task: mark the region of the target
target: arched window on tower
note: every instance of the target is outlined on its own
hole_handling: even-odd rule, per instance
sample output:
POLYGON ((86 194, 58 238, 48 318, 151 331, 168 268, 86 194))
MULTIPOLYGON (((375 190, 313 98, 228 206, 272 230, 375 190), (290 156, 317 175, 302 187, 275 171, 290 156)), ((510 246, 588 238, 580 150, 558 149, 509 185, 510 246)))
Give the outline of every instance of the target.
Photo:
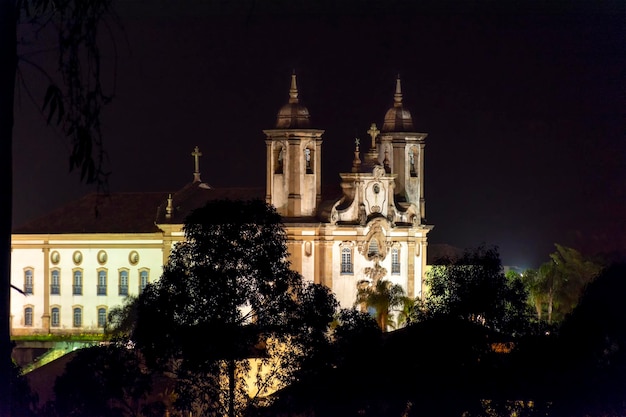
POLYGON ((306 174, 313 174, 313 151, 309 148, 305 148, 304 152, 305 162, 306 174))
POLYGON ((283 174, 284 160, 284 148, 281 146, 276 149, 274 157, 275 162, 274 171, 275 174, 283 174))
POLYGON ((417 177, 416 162, 416 157, 417 153, 415 148, 411 148, 409 152, 409 162, 410 176, 413 177, 417 177))

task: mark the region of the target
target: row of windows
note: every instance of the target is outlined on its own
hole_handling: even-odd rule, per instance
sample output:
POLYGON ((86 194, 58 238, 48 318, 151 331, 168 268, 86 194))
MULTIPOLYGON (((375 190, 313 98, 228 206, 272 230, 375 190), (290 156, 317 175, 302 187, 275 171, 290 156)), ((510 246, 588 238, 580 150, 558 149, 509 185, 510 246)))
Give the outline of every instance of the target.
MULTIPOLYGON (((306 174, 313 174, 313 168, 314 164, 313 159, 313 150, 308 147, 304 149, 303 154, 305 165, 305 170, 306 174)), ((283 174, 284 159, 285 157, 284 153, 284 149, 281 147, 274 152, 276 152, 274 174, 283 174)))
MULTIPOLYGON (((73 327, 82 327, 83 321, 83 311, 82 307, 74 307, 72 310, 72 323, 73 327)), ((60 307, 52 307, 50 313, 50 323, 51 327, 60 327, 61 319, 60 307)), ((105 307, 99 307, 97 310, 97 326, 102 328, 106 325, 107 311, 105 307)), ((33 326, 33 307, 26 307, 24 310, 24 326, 33 326)))
MULTIPOLYGON (((97 272, 97 282, 96 291, 97 295, 107 296, 108 292, 108 271, 100 268, 97 272)), ((125 296, 129 295, 129 270, 120 270, 118 276, 117 294, 121 296, 125 296)), ((59 269, 53 269, 50 273, 50 295, 61 295, 61 275, 59 269)), ((72 292, 73 295, 83 295, 83 272, 80 268, 73 271, 72 292)), ((34 271, 31 267, 24 270, 24 294, 34 294, 34 288, 33 277, 34 271)), ((149 272, 146 268, 139 271, 139 293, 143 291, 149 282, 149 272)))
MULTIPOLYGON (((341 248, 341 274, 350 275, 354 273, 353 256, 353 248, 345 246, 341 248)), ((400 263, 399 248, 391 248, 391 273, 395 275, 401 274, 400 273, 401 266, 400 263)), ((373 244, 371 244, 368 250, 368 255, 373 255, 375 249, 377 252, 377 244, 375 240, 371 240, 373 244)))

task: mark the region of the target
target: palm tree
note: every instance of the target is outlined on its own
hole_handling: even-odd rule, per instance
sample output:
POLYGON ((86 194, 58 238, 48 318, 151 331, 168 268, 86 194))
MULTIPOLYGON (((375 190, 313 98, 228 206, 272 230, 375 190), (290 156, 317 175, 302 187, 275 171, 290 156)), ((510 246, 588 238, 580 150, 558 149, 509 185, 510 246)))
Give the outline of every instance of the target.
POLYGON ((359 287, 355 304, 354 306, 361 305, 374 311, 375 319, 384 332, 388 327, 394 327, 393 323, 390 319, 390 314, 397 308, 404 305, 407 299, 401 286, 385 280, 380 279, 372 286, 371 284, 359 287))

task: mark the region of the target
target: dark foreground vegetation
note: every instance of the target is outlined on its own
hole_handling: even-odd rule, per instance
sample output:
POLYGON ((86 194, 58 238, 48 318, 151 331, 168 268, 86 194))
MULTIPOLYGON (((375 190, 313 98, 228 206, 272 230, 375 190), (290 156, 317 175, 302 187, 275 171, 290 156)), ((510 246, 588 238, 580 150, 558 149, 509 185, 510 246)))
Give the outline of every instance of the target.
POLYGON ((377 416, 626 416, 626 264, 616 263, 603 267, 568 248, 557 246, 552 266, 522 274, 504 274, 496 249, 480 247, 457 259, 443 259, 428 272, 429 298, 409 300, 391 286, 381 284, 359 292, 357 308, 338 310, 334 297, 325 287, 305 283, 286 261, 286 237, 277 213, 263 202, 215 201, 194 212, 185 222, 186 241, 176 246, 160 280, 150 285, 143 294, 110 314, 107 343, 75 352, 54 386, 55 399, 41 405, 16 367, 13 376, 13 416, 318 416, 322 417, 377 416))

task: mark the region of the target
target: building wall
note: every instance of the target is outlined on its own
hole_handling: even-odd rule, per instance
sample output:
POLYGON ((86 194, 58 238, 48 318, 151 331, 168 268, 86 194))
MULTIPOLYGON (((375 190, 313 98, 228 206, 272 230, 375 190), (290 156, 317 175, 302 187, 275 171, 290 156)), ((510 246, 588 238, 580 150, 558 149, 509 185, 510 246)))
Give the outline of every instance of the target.
POLYGON ((152 282, 161 276, 163 262, 163 240, 160 234, 148 235, 106 235, 89 234, 85 235, 57 235, 52 238, 48 236, 14 235, 12 248, 11 284, 24 291, 24 271, 27 267, 33 271, 33 294, 22 294, 14 289, 11 294, 11 316, 12 334, 84 333, 101 332, 102 328, 98 322, 98 309, 103 308, 107 313, 113 307, 121 305, 126 297, 120 290, 120 273, 125 270, 128 278, 127 295, 137 295, 140 290, 142 273, 146 274, 147 281, 152 282), (81 272, 82 284, 79 293, 74 293, 75 272, 81 272), (80 327, 74 324, 74 308, 80 308, 80 327), (26 323, 26 307, 32 308, 32 323, 26 323), (99 287, 99 272, 105 272, 105 286, 99 287), (53 285, 53 275, 58 271, 59 286, 53 285), (51 315, 54 308, 58 308, 58 322, 51 315))

